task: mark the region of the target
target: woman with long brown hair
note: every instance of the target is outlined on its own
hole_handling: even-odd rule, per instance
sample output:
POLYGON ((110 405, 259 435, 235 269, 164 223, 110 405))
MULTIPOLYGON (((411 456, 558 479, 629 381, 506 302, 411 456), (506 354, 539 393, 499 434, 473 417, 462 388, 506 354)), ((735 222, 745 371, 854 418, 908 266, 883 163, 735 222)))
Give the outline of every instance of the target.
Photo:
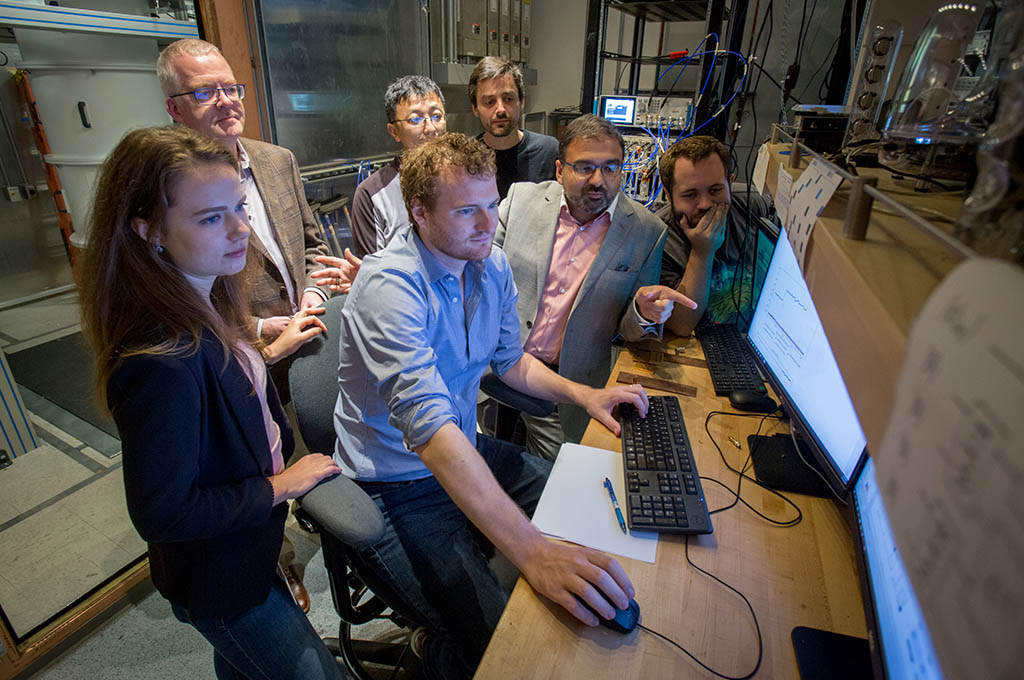
POLYGON ((152 580, 180 621, 193 625, 213 646, 217 678, 341 678, 339 668, 275 571, 287 510, 286 500, 300 495, 339 470, 329 455, 309 454, 285 470, 284 463, 294 447, 291 432, 264 363, 288 355, 325 327, 312 313, 299 313, 275 343, 263 348, 255 336, 246 302, 244 278, 249 227, 234 158, 222 147, 181 126, 134 130, 119 143, 101 169, 80 280, 83 325, 97 355, 97 386, 121 434, 126 501, 133 524, 148 544, 152 580))

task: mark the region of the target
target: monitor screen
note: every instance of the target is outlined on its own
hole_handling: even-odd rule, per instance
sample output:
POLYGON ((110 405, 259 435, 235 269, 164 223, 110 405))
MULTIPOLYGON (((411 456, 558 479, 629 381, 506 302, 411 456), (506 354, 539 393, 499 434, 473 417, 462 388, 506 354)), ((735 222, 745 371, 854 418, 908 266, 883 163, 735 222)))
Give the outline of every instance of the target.
POLYGON ((635 116, 636 100, 632 97, 616 97, 604 96, 602 100, 601 115, 610 122, 625 125, 633 125, 635 121, 635 116))
POLYGON ((853 489, 853 494, 863 559, 862 568, 869 605, 868 620, 877 641, 886 677, 913 680, 937 680, 943 677, 923 614, 898 551, 876 481, 873 461, 868 459, 853 489))
POLYGON ((809 437, 809 444, 834 478, 830 481, 839 493, 846 493, 866 445, 866 439, 827 339, 786 232, 782 229, 756 306, 747 337, 775 390, 785 403, 792 418, 809 437))

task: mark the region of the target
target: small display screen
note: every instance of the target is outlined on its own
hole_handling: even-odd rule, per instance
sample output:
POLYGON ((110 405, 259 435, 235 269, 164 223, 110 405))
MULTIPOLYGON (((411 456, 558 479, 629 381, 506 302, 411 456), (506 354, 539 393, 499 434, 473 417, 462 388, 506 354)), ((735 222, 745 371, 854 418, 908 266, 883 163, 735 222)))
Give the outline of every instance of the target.
POLYGON ((610 122, 627 125, 633 125, 635 118, 636 99, 631 97, 603 97, 602 116, 610 122))

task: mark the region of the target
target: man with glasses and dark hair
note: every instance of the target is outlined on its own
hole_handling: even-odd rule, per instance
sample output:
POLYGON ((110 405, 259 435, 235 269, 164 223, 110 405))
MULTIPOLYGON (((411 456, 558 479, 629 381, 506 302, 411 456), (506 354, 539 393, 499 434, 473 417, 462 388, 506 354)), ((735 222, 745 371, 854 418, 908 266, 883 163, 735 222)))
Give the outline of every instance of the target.
MULTIPOLYGON (((157 74, 166 99, 166 110, 174 121, 216 140, 238 159, 252 235, 249 244, 262 263, 261 273, 252 283, 251 302, 252 312, 257 318, 257 332, 268 342, 280 335, 296 312, 320 307, 327 296, 310 275, 320 267, 314 257, 328 254, 328 248, 319 235, 315 220, 306 201, 295 157, 287 149, 255 140, 243 139, 245 86, 237 81, 229 64, 215 45, 199 39, 182 39, 162 50, 157 63, 157 74)), ((275 366, 270 371, 283 401, 287 402, 287 365, 275 366)))
MULTIPOLYGON (((674 303, 691 307, 695 304, 682 294, 658 284, 666 229, 662 221, 620 191, 625 142, 616 127, 604 119, 587 114, 569 123, 559 140, 556 181, 513 184, 500 209, 495 243, 503 248, 513 272, 519 293, 517 305, 523 349, 569 380, 598 388, 606 383, 614 360, 612 342, 619 334, 629 342, 650 334, 660 337, 663 323, 672 315, 674 303)), ((556 414, 546 419, 522 415, 527 425, 527 447, 536 454, 553 460, 564 441, 579 442, 590 418, 586 412, 575 406, 559 403, 556 414)))
POLYGON ((504 199, 512 182, 540 182, 554 179, 558 144, 556 139, 547 135, 521 130, 520 125, 524 99, 523 76, 518 65, 504 57, 487 56, 478 62, 469 79, 468 93, 473 112, 484 129, 479 138, 496 153, 497 181, 500 196, 504 199))
MULTIPOLYGON (((400 154, 358 185, 353 198, 351 214, 355 256, 359 258, 383 248, 395 235, 409 229, 410 220, 400 188, 399 173, 402 155, 400 154)), ((446 132, 444 98, 439 88, 429 77, 408 75, 399 78, 388 86, 384 98, 388 133, 401 145, 403 153, 446 132)))
MULTIPOLYGON (((257 257, 261 266, 251 283, 250 311, 256 318, 256 332, 268 343, 284 332, 293 315, 315 314, 327 297, 310 275, 320 267, 314 259, 328 253, 305 197, 295 158, 287 149, 258 141, 242 138, 245 116, 243 101, 246 89, 236 79, 230 66, 215 45, 199 39, 182 39, 171 44, 160 53, 157 64, 157 74, 166 99, 166 109, 173 120, 217 141, 231 152, 238 161, 251 233, 249 240, 250 257, 257 257)), ((297 603, 307 612, 310 605, 308 594, 291 562, 292 547, 286 536, 281 558, 281 570, 297 603)), ((291 359, 285 359, 270 366, 270 375, 284 405, 289 401, 287 374, 291 359)))

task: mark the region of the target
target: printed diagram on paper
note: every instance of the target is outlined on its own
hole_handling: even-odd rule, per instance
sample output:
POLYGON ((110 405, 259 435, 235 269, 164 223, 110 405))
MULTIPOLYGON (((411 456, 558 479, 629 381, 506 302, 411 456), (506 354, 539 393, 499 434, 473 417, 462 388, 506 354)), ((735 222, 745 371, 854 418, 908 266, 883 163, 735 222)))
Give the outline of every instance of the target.
POLYGON ((818 217, 843 179, 824 162, 816 158, 794 184, 790 193, 788 209, 784 217, 780 215, 801 268, 803 271, 806 255, 806 245, 818 217))

